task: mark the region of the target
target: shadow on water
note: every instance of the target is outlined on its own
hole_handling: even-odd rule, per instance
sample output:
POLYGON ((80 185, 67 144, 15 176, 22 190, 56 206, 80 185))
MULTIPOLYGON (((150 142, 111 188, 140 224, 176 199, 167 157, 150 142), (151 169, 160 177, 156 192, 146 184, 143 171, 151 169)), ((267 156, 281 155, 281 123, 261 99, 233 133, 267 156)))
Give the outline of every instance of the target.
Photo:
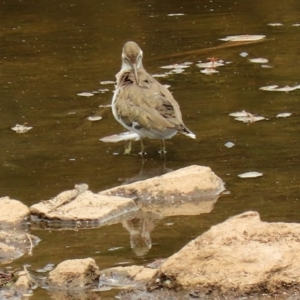
MULTIPOLYGON (((184 122, 198 137, 195 141, 179 135, 168 141, 166 167, 173 170, 193 164, 208 166, 223 179, 230 193, 221 196, 210 213, 190 216, 171 216, 150 221, 137 218, 124 223, 85 230, 31 230, 41 240, 32 257, 21 257, 11 265, 18 266, 27 263, 31 265, 30 270, 36 270, 50 262, 56 264, 66 259, 92 257, 102 269, 124 263, 143 264, 158 258, 170 256, 195 237, 231 216, 249 210, 259 211, 263 220, 270 221, 299 222, 299 129, 299 89, 288 93, 261 91, 259 87, 276 84, 281 87, 299 84, 298 56, 299 18, 300 4, 294 0, 280 4, 276 1, 166 1, 97 1, 38 1, 12 1, 0 3, 1 28, 0 59, 1 111, 0 128, 2 141, 0 193, 31 205, 43 199, 48 199, 80 182, 87 183, 92 191, 97 192, 127 182, 162 172, 158 141, 147 141, 147 162, 142 170, 139 156, 123 156, 124 143, 110 144, 100 142, 99 138, 124 131, 108 110, 98 106, 110 104, 114 84, 101 85, 99 81, 113 80, 120 67, 120 56, 123 43, 128 40, 136 40, 144 51, 144 66, 149 73, 161 74, 166 71, 161 66, 188 61, 194 63, 182 73, 158 78, 161 83, 171 85, 170 90, 181 106, 184 122), (226 47, 220 38, 241 34, 266 34, 265 42, 226 47), (209 76, 201 73, 197 63, 213 57, 232 63, 218 69, 220 73, 209 76), (269 120, 246 124, 235 120, 227 114, 242 110, 265 116, 269 120), (25 134, 16 134, 9 128, 26 122, 34 128, 25 134), (263 172, 262 178, 240 179, 237 175, 249 171, 263 172), (251 63, 248 58, 268 58, 267 67, 251 63), (87 121, 87 116, 100 114, 103 118, 96 122, 87 121), (289 118, 276 118, 277 113, 292 112, 289 118), (131 248, 134 242, 141 246, 136 253, 131 248), (95 93, 90 97, 77 96, 83 92, 95 93), (137 237, 130 234, 131 227, 137 229, 137 237), (229 141, 235 144, 231 149, 223 145, 229 141), (272 26, 267 24, 280 22, 284 26, 272 26), (246 57, 240 56, 242 52, 248 53, 246 57), (168 16, 177 12, 183 15, 168 16)), ((49 299, 45 291, 38 290, 31 299, 49 299)), ((138 141, 132 145, 134 154, 141 148, 138 141)))

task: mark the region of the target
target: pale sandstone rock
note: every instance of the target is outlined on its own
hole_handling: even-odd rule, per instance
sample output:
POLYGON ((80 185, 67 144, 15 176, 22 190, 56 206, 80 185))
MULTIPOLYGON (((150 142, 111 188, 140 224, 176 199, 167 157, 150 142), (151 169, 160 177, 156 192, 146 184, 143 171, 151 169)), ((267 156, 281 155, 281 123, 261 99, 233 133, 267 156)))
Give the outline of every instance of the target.
POLYGON ((224 184, 222 180, 214 174, 210 168, 201 166, 194 165, 184 168, 159 176, 125 185, 120 186, 100 192, 100 194, 121 196, 123 197, 138 198, 144 200, 170 200, 196 197, 199 196, 208 196, 217 195, 224 190, 224 184))
POLYGON ((133 200, 125 198, 95 194, 90 191, 84 191, 80 193, 77 193, 72 190, 58 194, 59 199, 55 198, 45 201, 43 201, 30 207, 30 210, 33 215, 50 220, 56 220, 69 222, 72 221, 90 221, 99 223, 103 223, 111 219, 119 216, 125 213, 138 210, 138 209, 133 200))
POLYGON ((222 180, 214 174, 210 168, 206 167, 193 165, 188 167, 177 170, 163 175, 140 181, 120 186, 100 192, 99 194, 120 196, 124 197, 135 198, 136 203, 141 211, 154 213, 165 217, 179 215, 197 215, 210 212, 218 199, 218 195, 224 190, 224 184, 222 180))
POLYGON ((0 215, 0 224, 9 225, 13 225, 17 223, 19 223, 25 220, 30 215, 30 211, 28 207, 21 202, 17 200, 11 199, 8 197, 4 197, 0 198, 0 208, 1 206, 0 215))
POLYGON ((99 269, 92 258, 87 258, 85 259, 80 259, 68 260, 64 261, 58 265, 55 269, 50 272, 47 279, 47 283, 50 288, 58 289, 71 290, 80 290, 85 289, 89 287, 96 281, 99 276, 99 269))
POLYGON ((239 295, 255 293, 271 293, 280 292, 293 287, 300 288, 300 224, 278 223, 261 222, 258 212, 247 212, 231 218, 223 223, 215 226, 189 243, 177 253, 169 258, 159 267, 157 278, 151 282, 155 286, 161 279, 161 286, 165 282, 188 289, 194 289, 214 291, 219 291, 223 294, 230 294, 239 295))

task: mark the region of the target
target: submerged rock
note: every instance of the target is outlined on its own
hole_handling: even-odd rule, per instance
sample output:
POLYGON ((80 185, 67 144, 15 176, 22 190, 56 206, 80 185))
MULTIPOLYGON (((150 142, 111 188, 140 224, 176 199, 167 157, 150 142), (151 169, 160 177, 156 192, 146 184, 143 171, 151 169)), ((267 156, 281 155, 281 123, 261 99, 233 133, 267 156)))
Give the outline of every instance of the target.
POLYGON ((12 230, 0 231, 0 264, 10 263, 14 260, 20 257, 26 253, 31 254, 33 247, 39 243, 40 239, 37 237, 29 234, 21 230, 12 230))
POLYGON ((53 270, 49 274, 47 279, 47 283, 51 289, 74 290, 82 290, 92 286, 99 277, 99 269, 92 258, 87 258, 85 259, 81 259, 67 260, 62 262, 53 270))
POLYGON ((300 283, 300 224, 276 223, 261 222, 258 212, 247 212, 231 218, 223 223, 215 226, 189 243, 177 253, 169 258, 159 267, 157 275, 149 286, 150 290, 157 286, 175 287, 181 287, 185 289, 196 289, 205 293, 216 291, 224 295, 241 295, 259 293, 279 293, 295 289, 299 291, 300 283))

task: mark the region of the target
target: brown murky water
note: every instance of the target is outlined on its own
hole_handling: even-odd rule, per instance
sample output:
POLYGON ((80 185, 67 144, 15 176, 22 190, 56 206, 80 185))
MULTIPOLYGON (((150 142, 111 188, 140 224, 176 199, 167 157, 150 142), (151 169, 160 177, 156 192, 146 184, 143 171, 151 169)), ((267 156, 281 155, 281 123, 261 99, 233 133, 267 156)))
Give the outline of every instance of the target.
MULTIPOLYGON (((207 1, 122 1, 118 0, 104 1, 23 1, 12 0, 0 2, 1 29, 0 40, 0 80, 1 92, 0 123, 1 141, 0 188, 1 196, 9 196, 31 205, 43 199, 48 199, 65 190, 73 188, 74 184, 84 182, 95 192, 117 185, 138 174, 143 166, 139 156, 123 156, 124 144, 103 144, 98 138, 123 131, 122 127, 115 121, 109 109, 102 111, 103 119, 97 122, 88 122, 86 117, 99 112, 99 105, 110 104, 114 85, 99 85, 100 81, 113 80, 120 67, 120 56, 123 43, 130 39, 138 42, 144 52, 144 65, 151 74, 165 72, 159 67, 173 63, 194 62, 185 72, 158 79, 163 83, 171 85, 170 89, 180 104, 186 125, 198 136, 195 141, 179 135, 167 142, 167 156, 166 167, 173 170, 193 164, 210 166, 226 183, 229 194, 221 196, 211 213, 190 217, 174 217, 158 221, 151 233, 153 247, 144 257, 137 257, 130 247, 128 232, 121 224, 94 229, 74 231, 53 231, 31 230, 43 241, 35 248, 33 257, 23 257, 12 263, 13 267, 30 264, 30 271, 42 268, 48 263, 56 264, 66 259, 92 257, 102 269, 121 263, 141 264, 173 254, 189 241, 209 228, 233 215, 249 210, 259 211, 263 220, 270 221, 299 222, 300 196, 299 146, 300 140, 299 103, 300 91, 284 92, 269 92, 258 89, 263 86, 276 84, 280 87, 299 84, 299 71, 298 64, 300 27, 294 25, 299 23, 300 2, 290 0, 280 3, 276 1, 211 0, 207 1), (264 34, 267 38, 262 42, 225 48, 212 49, 224 44, 219 38, 240 34, 264 34), (209 76, 202 74, 196 64, 199 60, 206 62, 208 57, 216 57, 232 63, 218 69, 220 73, 209 76), (228 113, 244 110, 268 117, 268 121, 246 124, 234 120, 228 113), (26 122, 34 128, 27 133, 17 135, 9 128, 26 122), (263 172, 263 177, 242 180, 236 175, 249 171, 263 172), (259 57, 268 58, 270 68, 264 68, 247 60, 259 57), (78 93, 95 91, 105 88, 110 90, 90 97, 79 97, 78 93), (277 113, 292 112, 292 117, 276 118, 277 113), (223 145, 230 141, 236 145, 229 149, 223 145), (284 26, 271 26, 267 24, 280 22, 284 26), (239 55, 243 52, 248 52, 247 58, 239 55), (167 16, 173 13, 184 14, 179 16, 167 16), (112 251, 107 250, 113 247, 122 247, 112 251)), ((143 170, 149 176, 161 169, 158 141, 147 141, 148 158, 143 170)), ((31 299, 50 299, 51 295, 39 288, 31 299)), ((140 145, 136 142, 132 152, 138 153, 140 145)))

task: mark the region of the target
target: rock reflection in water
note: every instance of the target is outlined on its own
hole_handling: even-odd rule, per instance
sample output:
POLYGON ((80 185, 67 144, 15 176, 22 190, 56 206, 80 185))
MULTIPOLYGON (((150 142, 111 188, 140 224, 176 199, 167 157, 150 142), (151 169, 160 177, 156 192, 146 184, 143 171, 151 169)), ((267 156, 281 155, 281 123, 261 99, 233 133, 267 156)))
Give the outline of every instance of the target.
POLYGON ((156 223, 161 219, 159 216, 152 214, 148 214, 141 212, 137 212, 135 217, 131 219, 126 220, 122 222, 123 227, 127 229, 130 235, 130 245, 134 253, 139 257, 146 255, 151 248, 152 244, 150 233, 154 228, 156 223))

